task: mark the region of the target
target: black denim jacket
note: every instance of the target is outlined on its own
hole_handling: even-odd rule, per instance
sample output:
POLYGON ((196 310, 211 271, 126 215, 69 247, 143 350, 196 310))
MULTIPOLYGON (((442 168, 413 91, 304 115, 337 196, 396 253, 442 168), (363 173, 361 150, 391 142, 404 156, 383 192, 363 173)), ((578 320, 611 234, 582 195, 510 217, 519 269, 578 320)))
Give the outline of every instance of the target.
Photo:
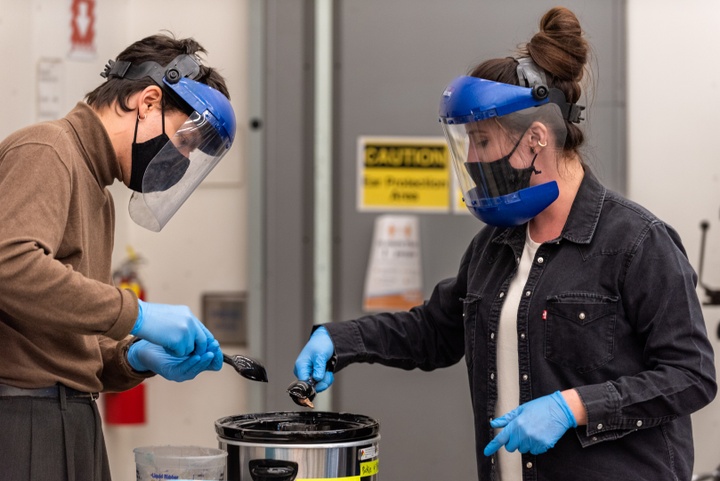
MULTIPOLYGON (((693 444, 690 414, 708 404, 716 394, 714 359, 696 290, 696 278, 677 233, 642 207, 606 189, 587 170, 561 237, 539 246, 519 306, 517 328, 521 403, 564 389, 576 388, 588 412, 588 424, 567 432, 547 454, 522 456, 524 481, 627 480, 638 481, 691 480, 693 444)), ((510 229, 484 227, 465 252, 457 277, 439 282, 428 302, 408 312, 374 315, 347 322, 327 324, 338 358, 336 371, 353 362, 374 362, 397 367, 429 370, 451 365, 466 357, 474 413, 479 480, 496 480, 494 459, 485 457, 482 451, 494 434, 488 422, 494 416, 497 397, 496 372, 496 335, 504 296, 515 273, 524 246, 526 226, 510 229)))

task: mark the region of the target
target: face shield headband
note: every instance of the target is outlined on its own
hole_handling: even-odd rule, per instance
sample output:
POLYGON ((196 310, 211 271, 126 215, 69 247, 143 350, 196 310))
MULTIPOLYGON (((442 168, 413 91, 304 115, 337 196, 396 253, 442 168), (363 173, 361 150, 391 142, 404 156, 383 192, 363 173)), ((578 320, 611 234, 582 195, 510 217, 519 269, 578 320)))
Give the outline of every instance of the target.
POLYGON ((443 94, 440 107, 440 119, 451 153, 453 164, 466 205, 472 214, 487 224, 503 227, 520 225, 530 220, 554 201, 559 194, 556 182, 532 183, 533 174, 541 173, 534 167, 539 150, 556 149, 559 156, 565 141, 566 129, 565 125, 566 113, 573 111, 566 103, 562 92, 541 85, 531 88, 499 83, 473 77, 459 77, 449 84, 443 94), (537 142, 533 145, 527 131, 534 122, 541 122, 552 135, 552 143, 542 145, 537 142))
POLYGON ((149 77, 182 106, 188 118, 171 138, 164 134, 165 128, 163 124, 164 145, 153 145, 154 156, 144 160, 142 176, 134 179, 134 191, 129 204, 129 214, 136 223, 152 231, 160 231, 179 208, 228 151, 233 143, 236 127, 234 112, 228 99, 220 92, 205 84, 195 81, 200 72, 199 58, 189 55, 180 55, 165 67, 150 61, 136 66, 126 61, 109 61, 102 75, 107 78, 124 78, 132 80, 149 77))

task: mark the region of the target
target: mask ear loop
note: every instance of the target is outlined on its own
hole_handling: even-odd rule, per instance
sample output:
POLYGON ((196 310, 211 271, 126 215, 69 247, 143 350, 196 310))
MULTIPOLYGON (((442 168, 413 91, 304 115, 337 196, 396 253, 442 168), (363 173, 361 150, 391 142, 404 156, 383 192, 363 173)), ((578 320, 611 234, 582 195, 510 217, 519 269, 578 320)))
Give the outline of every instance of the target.
POLYGON ((162 127, 162 131, 164 135, 165 133, 165 125, 164 106, 165 105, 164 98, 164 94, 161 98, 161 107, 162 127))
POLYGON ((140 116, 140 111, 138 107, 138 113, 136 118, 136 122, 134 130, 133 144, 136 144, 137 134, 139 122, 146 119, 147 115, 143 117, 140 116))
MULTIPOLYGON (((536 152, 532 146, 530 149, 534 156, 529 167, 527 167, 532 169, 532 173, 536 174, 540 174, 543 172, 536 169, 534 165, 536 159, 540 152, 536 152)), ((509 160, 520 144, 522 140, 522 135, 519 141, 516 143, 511 151, 507 154, 506 158, 509 160)), ((547 141, 543 146, 538 140, 538 145, 541 147, 547 147, 547 141)), ((524 132, 523 135, 524 137, 524 132)))
MULTIPOLYGON (((139 122, 144 120, 147 118, 147 114, 141 117, 138 108, 138 112, 135 125, 133 143, 136 143, 138 127, 139 122)), ((162 132, 165 133, 165 129, 164 106, 164 96, 161 100, 161 110, 162 132)))
MULTIPOLYGON (((135 126, 134 133, 133 143, 137 143, 136 141, 139 121, 143 121, 147 118, 147 114, 141 118, 138 108, 138 113, 135 126)), ((161 100, 161 108, 162 128, 162 132, 165 133, 165 129, 164 106, 164 96, 161 100)))
POLYGON ((537 157, 539 153, 535 153, 533 158, 531 162, 530 168, 532 168, 532 173, 536 174, 540 174, 543 172, 538 170, 537 170, 534 165, 537 157))
MULTIPOLYGON (((537 157, 539 155, 539 151, 536 151, 534 147, 530 147, 530 150, 534 155, 529 168, 532 168, 532 173, 536 174, 540 174, 543 172, 538 170, 537 170, 534 165, 537 157)), ((547 146, 547 141, 543 144, 538 141, 538 146, 543 148, 547 146)))
MULTIPOLYGON (((536 151, 534 147, 531 146, 530 149, 531 153, 535 155, 534 156, 532 160, 529 168, 532 168, 532 173, 536 174, 540 174, 543 172, 538 170, 537 170, 534 165, 537 157, 539 155, 539 151, 536 151)), ((544 145, 538 141, 538 146, 543 148, 547 146, 547 140, 544 145)))

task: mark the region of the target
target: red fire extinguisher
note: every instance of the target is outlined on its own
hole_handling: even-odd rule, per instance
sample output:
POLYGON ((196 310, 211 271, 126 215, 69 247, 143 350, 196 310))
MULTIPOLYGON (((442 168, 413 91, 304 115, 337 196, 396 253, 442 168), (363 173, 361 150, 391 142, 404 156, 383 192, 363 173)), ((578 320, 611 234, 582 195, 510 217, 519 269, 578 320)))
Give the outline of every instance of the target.
MULTIPOLYGON (((105 408, 104 419, 107 424, 114 425, 145 424, 146 420, 145 407, 146 402, 145 387, 142 383, 133 388, 119 393, 107 393, 103 394, 105 408)), ((127 258, 113 274, 114 284, 121 288, 132 290, 140 300, 145 300, 145 289, 138 275, 138 268, 143 259, 128 245, 127 250, 127 258)))

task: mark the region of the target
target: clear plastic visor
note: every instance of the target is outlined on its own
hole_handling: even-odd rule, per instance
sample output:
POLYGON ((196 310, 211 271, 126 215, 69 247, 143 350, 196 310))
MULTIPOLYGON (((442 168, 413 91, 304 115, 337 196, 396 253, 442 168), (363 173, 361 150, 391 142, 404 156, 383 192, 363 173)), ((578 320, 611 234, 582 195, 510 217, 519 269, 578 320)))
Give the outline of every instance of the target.
POLYGON ((207 118, 197 112, 193 112, 173 136, 158 153, 149 164, 142 179, 142 192, 134 192, 129 203, 129 212, 132 219, 139 225, 156 232, 161 230, 169 220, 226 153, 230 145, 230 139, 222 137, 211 125, 207 118))
POLYGON ((546 104, 499 117, 461 124, 442 123, 443 128, 450 150, 454 168, 466 205, 470 207, 492 203, 495 199, 510 195, 537 183, 535 161, 540 151, 546 156, 548 149, 556 155, 561 153, 565 140, 566 132, 565 124, 559 107, 554 104, 546 104), (533 137, 530 129, 534 122, 539 122, 547 128, 549 138, 546 146, 539 146, 537 137, 533 137))

